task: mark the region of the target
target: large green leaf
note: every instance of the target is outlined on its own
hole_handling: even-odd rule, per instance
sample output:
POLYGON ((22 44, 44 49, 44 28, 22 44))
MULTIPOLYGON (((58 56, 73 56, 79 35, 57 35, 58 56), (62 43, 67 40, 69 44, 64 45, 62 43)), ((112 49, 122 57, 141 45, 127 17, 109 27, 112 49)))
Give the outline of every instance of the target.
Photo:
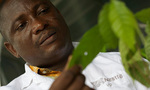
POLYGON ((110 4, 105 4, 99 15, 98 23, 100 30, 99 30, 102 37, 105 43, 106 49, 116 49, 118 45, 118 40, 111 27, 109 19, 109 8, 110 4))
POLYGON ((124 41, 124 42, 130 49, 134 51, 135 50, 135 46, 134 46, 136 42, 135 37, 135 30, 137 29, 138 25, 134 17, 134 16, 131 11, 127 8, 123 2, 115 0, 112 0, 110 4, 110 11, 109 16, 110 22, 112 26, 112 28, 114 32, 118 37, 119 39, 124 41))
POLYGON ((138 20, 144 23, 148 23, 146 22, 150 20, 150 8, 145 8, 147 9, 144 9, 136 13, 135 15, 138 20))
POLYGON ((100 35, 98 25, 95 26, 90 30, 85 33, 80 42, 80 43, 74 51, 73 54, 73 56, 69 64, 69 68, 70 67, 74 65, 77 64, 81 65, 83 69, 90 63, 103 48, 104 47, 104 43, 103 40, 100 35))

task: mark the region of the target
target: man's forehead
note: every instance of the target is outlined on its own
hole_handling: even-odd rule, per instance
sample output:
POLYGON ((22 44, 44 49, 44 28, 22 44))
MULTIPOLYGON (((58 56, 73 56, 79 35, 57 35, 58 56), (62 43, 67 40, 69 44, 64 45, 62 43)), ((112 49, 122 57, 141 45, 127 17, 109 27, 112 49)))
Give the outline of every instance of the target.
POLYGON ((50 1, 48 0, 6 0, 4 5, 3 6, 2 10, 1 11, 1 18, 2 16, 1 20, 4 21, 2 20, 7 21, 8 20, 9 21, 13 19, 23 12, 27 9, 31 9, 32 11, 32 7, 38 3, 40 3, 46 1, 50 1))
POLYGON ((2 14, 3 13, 6 15, 8 15, 8 13, 15 13, 16 14, 18 12, 23 10, 23 8, 24 10, 26 6, 26 9, 31 9, 32 7, 33 6, 38 3, 45 2, 46 1, 50 1, 48 0, 6 0, 4 5, 3 6, 2 14))
POLYGON ((23 9, 22 7, 26 7, 25 6, 29 8, 31 8, 28 6, 33 6, 35 4, 39 2, 40 3, 41 2, 48 1, 46 0, 6 0, 4 5, 3 6, 3 10, 4 8, 3 12, 8 12, 5 10, 14 10, 12 11, 16 10, 17 11, 23 9))

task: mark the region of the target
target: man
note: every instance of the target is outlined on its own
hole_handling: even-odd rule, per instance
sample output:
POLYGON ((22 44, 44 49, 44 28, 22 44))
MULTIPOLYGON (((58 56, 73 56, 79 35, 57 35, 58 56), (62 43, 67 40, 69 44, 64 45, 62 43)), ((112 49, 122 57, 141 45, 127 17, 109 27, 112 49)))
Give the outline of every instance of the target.
MULTIPOLYGON (((121 64, 120 58, 118 53, 114 53, 104 54, 100 53, 90 65, 82 72, 86 77, 86 83, 84 77, 81 73, 81 69, 79 66, 75 66, 68 70, 63 70, 68 60, 68 58, 71 54, 73 50, 73 46, 71 41, 68 27, 65 22, 59 11, 55 8, 49 0, 3 0, 1 4, 0 15, 1 13, 0 19, 1 33, 6 40, 8 41, 4 43, 8 51, 18 58, 21 57, 27 62, 25 66, 26 73, 17 78, 7 85, 0 88, 2 90, 48 90, 46 89, 55 90, 67 90, 65 89, 74 90, 90 90, 92 86, 94 89, 111 90, 121 90, 119 89, 128 90, 136 90, 136 87, 132 84, 134 84, 129 76, 125 72, 123 67, 121 64), (59 76, 55 81, 51 78, 55 78, 59 76), (105 61, 100 60, 98 59, 102 59, 105 61)), ((140 86, 146 90, 147 89, 138 83, 140 86)))

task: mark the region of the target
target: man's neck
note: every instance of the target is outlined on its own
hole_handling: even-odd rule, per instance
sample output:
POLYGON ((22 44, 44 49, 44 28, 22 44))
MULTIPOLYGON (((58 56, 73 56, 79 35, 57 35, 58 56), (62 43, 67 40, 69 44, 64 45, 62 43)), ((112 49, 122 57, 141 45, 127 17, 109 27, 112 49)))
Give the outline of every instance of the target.
POLYGON ((66 60, 61 60, 63 61, 50 67, 47 69, 58 71, 63 71, 68 61, 68 58, 64 59, 66 60))
POLYGON ((63 59, 62 57, 62 60, 58 63, 54 64, 49 67, 48 68, 48 69, 58 71, 63 71, 69 61, 69 59, 72 59, 70 57, 72 54, 74 48, 73 46, 70 50, 70 51, 66 56, 65 55, 63 59))

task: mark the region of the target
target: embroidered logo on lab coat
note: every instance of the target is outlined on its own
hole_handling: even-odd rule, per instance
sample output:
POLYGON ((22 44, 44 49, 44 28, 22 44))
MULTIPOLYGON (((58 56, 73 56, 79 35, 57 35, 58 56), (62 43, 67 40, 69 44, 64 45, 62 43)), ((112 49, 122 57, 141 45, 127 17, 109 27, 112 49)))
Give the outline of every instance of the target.
POLYGON ((97 88, 100 87, 100 86, 105 84, 107 87, 112 87, 113 84, 112 83, 118 80, 120 80, 124 78, 122 74, 117 74, 117 75, 110 77, 109 78, 105 77, 99 79, 93 82, 90 83, 95 87, 93 88, 97 88))

